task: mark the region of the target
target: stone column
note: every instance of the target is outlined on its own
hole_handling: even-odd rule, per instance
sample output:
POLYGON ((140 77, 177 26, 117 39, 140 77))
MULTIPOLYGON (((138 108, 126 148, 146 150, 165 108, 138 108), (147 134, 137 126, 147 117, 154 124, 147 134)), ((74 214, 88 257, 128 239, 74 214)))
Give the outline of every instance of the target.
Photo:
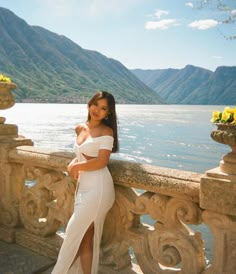
POLYGON ((200 187, 200 207, 205 210, 202 217, 204 221, 210 228, 214 237, 214 248, 213 261, 211 265, 204 273, 215 274, 234 274, 236 269, 236 148, 236 125, 220 125, 217 130, 216 130, 211 133, 211 137, 218 142, 229 145, 233 150, 222 158, 218 167, 207 171, 201 180, 200 187))
MULTIPOLYGON (((0 117, 0 239, 10 242, 14 241, 14 237, 13 228, 19 225, 18 203, 18 199, 19 193, 23 183, 20 171, 17 174, 12 172, 16 170, 18 171, 17 166, 12 163, 10 163, 8 158, 9 152, 12 148, 23 145, 33 145, 32 141, 23 137, 18 136, 18 129, 17 125, 11 124, 5 124, 5 117, 0 117)), ((9 93, 11 88, 16 88, 16 85, 12 83, 4 83, 0 82, 0 109, 4 109, 12 107, 14 104, 14 99, 9 93)))

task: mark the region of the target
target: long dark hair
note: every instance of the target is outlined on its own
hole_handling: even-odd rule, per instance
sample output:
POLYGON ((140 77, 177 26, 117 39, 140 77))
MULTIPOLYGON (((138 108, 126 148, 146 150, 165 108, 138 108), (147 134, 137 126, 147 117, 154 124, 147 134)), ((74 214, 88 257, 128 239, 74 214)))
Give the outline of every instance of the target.
MULTIPOLYGON (((102 123, 111 128, 113 131, 114 142, 112 152, 117 152, 119 148, 118 135, 117 128, 117 124, 116 105, 113 95, 105 91, 99 91, 95 93, 95 94, 88 102, 88 107, 89 107, 93 104, 95 104, 98 100, 103 99, 107 99, 109 112, 108 111, 108 116, 102 120, 102 123)), ((87 121, 90 121, 91 118, 89 113, 88 111, 88 116, 87 121)))

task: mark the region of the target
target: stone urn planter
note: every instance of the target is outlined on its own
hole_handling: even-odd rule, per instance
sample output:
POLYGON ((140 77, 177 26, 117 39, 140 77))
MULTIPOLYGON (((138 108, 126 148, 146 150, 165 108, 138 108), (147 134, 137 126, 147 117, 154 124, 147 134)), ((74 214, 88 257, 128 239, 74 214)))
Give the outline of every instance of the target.
POLYGON ((223 158, 220 162, 220 167, 221 171, 225 173, 230 174, 236 175, 236 124, 230 123, 216 123, 217 129, 212 131, 211 134, 211 138, 217 142, 219 143, 228 145, 232 150, 232 151, 227 154, 223 156, 223 158))
MULTIPOLYGON (((16 88, 17 86, 16 84, 9 82, 11 83, 5 82, 1 82, 0 80, 0 110, 2 109, 6 109, 10 108, 15 104, 15 100, 13 94, 12 96, 11 90, 16 88)), ((6 119, 4 117, 0 117, 0 124, 2 124, 4 123, 6 119)))

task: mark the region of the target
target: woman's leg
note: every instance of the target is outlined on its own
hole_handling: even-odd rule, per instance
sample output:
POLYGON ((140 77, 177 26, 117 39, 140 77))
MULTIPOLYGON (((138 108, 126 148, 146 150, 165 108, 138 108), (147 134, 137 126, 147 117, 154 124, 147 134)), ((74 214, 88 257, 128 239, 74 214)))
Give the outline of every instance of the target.
POLYGON ((79 255, 80 257, 81 266, 83 270, 83 272, 85 274, 91 274, 92 269, 93 251, 93 246, 94 228, 94 223, 92 223, 89 227, 84 236, 82 240, 78 251, 76 256, 75 257, 74 261, 79 255))
POLYGON ((84 274, 91 274, 92 269, 93 251, 93 246, 94 228, 94 223, 92 223, 86 232, 81 243, 79 250, 81 264, 84 274))

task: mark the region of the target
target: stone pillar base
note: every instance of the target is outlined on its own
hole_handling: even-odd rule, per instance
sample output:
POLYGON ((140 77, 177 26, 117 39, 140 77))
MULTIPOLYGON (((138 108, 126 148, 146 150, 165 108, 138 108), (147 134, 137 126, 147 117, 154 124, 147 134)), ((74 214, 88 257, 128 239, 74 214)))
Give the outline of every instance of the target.
POLYGON ((0 124, 0 138, 14 138, 18 136, 18 129, 17 125, 11 124, 0 124))
POLYGON ((223 156, 223 160, 220 161, 220 167, 221 171, 226 173, 228 174, 232 174, 236 176, 236 153, 232 152, 229 153, 223 156))
POLYGON ((223 173, 220 167, 214 169, 208 170, 205 174, 201 179, 200 188, 200 206, 201 208, 229 215, 236 216, 236 175, 232 174, 223 173))

